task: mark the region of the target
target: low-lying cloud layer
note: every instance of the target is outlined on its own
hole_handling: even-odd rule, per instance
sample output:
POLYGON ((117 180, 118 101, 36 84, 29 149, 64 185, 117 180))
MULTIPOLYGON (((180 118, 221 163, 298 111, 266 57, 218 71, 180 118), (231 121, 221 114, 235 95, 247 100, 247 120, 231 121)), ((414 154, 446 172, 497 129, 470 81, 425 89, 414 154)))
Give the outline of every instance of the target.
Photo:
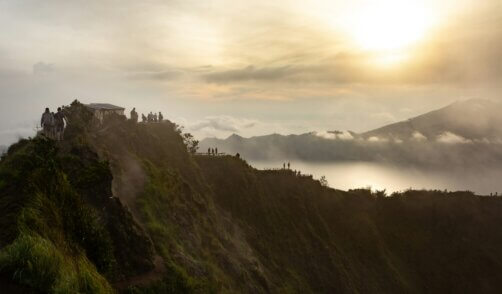
POLYGON ((451 132, 445 132, 437 137, 437 141, 441 143, 452 144, 458 144, 471 143, 472 141, 465 138, 461 136, 455 134, 451 132))
POLYGON ((243 157, 252 161, 270 160, 274 161, 289 160, 298 160, 306 162, 320 162, 327 163, 331 162, 362 161, 387 163, 404 166, 413 166, 448 170, 457 167, 467 168, 472 167, 496 167, 502 165, 502 140, 470 140, 450 132, 446 132, 435 138, 418 140, 414 139, 406 140, 373 136, 366 138, 351 135, 350 140, 346 132, 315 132, 309 134, 284 136, 274 135, 250 138, 242 138, 238 140, 229 140, 207 139, 202 142, 201 148, 216 147, 223 152, 231 154, 240 153, 243 157))
POLYGON ((322 138, 330 140, 350 140, 354 139, 353 135, 350 132, 346 131, 334 131, 330 132, 324 131, 317 131, 319 132, 314 132, 315 135, 322 138))

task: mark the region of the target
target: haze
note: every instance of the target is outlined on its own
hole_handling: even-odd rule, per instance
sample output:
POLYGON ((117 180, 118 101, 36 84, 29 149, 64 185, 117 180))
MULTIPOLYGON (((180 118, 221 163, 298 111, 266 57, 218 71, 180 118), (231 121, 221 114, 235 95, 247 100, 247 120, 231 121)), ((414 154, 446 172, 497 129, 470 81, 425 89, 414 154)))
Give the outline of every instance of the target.
POLYGON ((296 1, 173 1, 30 1, 2 0, 0 4, 0 144, 8 144, 23 136, 32 134, 43 108, 47 106, 54 108, 77 98, 84 102, 107 102, 130 108, 136 106, 139 112, 163 111, 168 119, 176 121, 201 138, 210 136, 223 137, 236 133, 245 136, 273 133, 300 133, 315 130, 348 129, 358 132, 368 130, 438 108, 456 100, 468 98, 500 99, 502 63, 502 4, 499 0, 421 1, 296 1))

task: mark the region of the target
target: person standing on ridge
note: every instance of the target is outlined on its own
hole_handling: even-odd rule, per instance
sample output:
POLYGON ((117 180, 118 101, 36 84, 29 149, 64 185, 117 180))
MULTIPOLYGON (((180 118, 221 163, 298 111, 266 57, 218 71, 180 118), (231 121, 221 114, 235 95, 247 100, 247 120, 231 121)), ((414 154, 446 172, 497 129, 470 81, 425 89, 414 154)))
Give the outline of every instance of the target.
POLYGON ((130 113, 130 119, 135 123, 139 122, 138 121, 138 114, 135 109, 136 108, 133 108, 130 113))
POLYGON ((45 136, 50 138, 51 127, 52 123, 52 117, 49 108, 46 108, 44 113, 42 114, 41 121, 41 126, 43 130, 43 133, 45 136))
POLYGON ((145 123, 147 122, 147 118, 142 112, 142 122, 145 123))
POLYGON ((215 148, 215 154, 218 155, 218 148, 215 148))
POLYGON ((290 168, 290 162, 287 163, 288 171, 290 168))
POLYGON ((55 140, 61 141, 63 140, 65 125, 65 116, 60 107, 59 109, 58 107, 57 112, 54 116, 55 140))
POLYGON ((163 116, 161 112, 159 111, 158 117, 158 121, 161 122, 163 121, 163 116))
POLYGON ((211 149, 209 147, 207 153, 209 156, 211 153, 211 149))
POLYGON ((53 112, 51 112, 50 129, 50 135, 52 139, 56 139, 56 130, 55 113, 53 112))

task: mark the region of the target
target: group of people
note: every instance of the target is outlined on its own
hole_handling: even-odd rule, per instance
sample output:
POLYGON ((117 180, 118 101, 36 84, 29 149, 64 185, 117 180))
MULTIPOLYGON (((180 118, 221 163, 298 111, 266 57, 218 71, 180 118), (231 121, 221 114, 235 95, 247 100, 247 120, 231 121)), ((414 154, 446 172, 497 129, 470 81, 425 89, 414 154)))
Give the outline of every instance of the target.
POLYGON ((56 113, 51 112, 49 108, 46 108, 44 113, 42 114, 41 121, 42 132, 45 137, 59 141, 63 140, 66 121, 66 118, 63 112, 61 107, 59 107, 56 113))
POLYGON ((208 148, 207 154, 210 155, 218 155, 218 148, 208 148))
MULTIPOLYGON (((164 118, 161 112, 157 113, 150 112, 146 117, 144 114, 141 114, 142 120, 143 123, 160 122, 162 122, 164 118)), ((137 123, 139 120, 139 116, 135 108, 133 108, 130 113, 130 119, 135 122, 137 123)))

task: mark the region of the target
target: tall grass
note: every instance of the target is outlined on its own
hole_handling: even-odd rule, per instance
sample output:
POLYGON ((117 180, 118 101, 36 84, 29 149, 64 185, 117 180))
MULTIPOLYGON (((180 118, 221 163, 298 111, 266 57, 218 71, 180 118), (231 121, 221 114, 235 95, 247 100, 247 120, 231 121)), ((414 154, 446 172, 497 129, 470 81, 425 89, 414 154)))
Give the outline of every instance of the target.
POLYGON ((65 255, 50 241, 34 234, 21 233, 13 243, 5 247, 0 253, 0 271, 11 273, 13 280, 21 284, 26 285, 46 293, 113 293, 113 290, 106 280, 98 273, 96 269, 85 257, 81 255, 74 257, 65 255))

